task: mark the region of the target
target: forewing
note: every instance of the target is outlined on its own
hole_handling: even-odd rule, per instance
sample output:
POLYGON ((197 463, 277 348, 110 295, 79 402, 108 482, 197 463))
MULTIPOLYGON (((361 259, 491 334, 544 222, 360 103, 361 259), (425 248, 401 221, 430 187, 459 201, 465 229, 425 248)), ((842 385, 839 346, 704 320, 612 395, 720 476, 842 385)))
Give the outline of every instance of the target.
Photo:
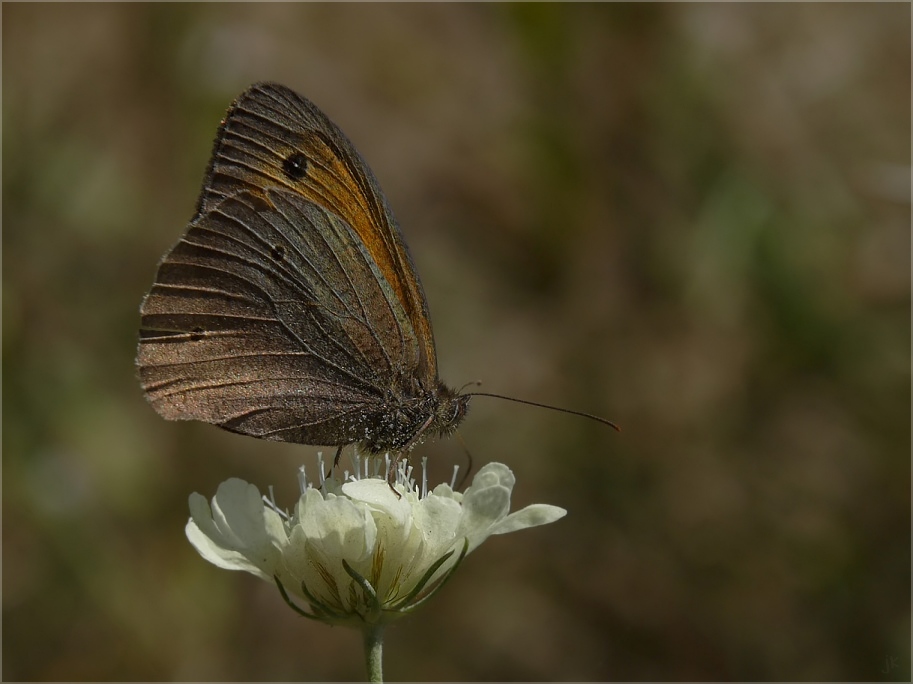
POLYGON ((156 410, 165 418, 202 420, 234 431, 263 438, 312 444, 345 444, 364 439, 364 428, 381 409, 385 391, 403 375, 410 376, 420 366, 420 346, 410 319, 386 279, 354 229, 337 215, 289 190, 271 189, 257 193, 244 191, 227 198, 191 223, 186 234, 161 262, 154 285, 144 301, 137 363, 143 387, 156 410))
POLYGON ((437 379, 436 355, 427 304, 419 278, 395 220, 372 172, 346 136, 309 100, 278 84, 265 83, 252 86, 234 102, 221 125, 197 208, 198 216, 204 215, 226 198, 243 191, 259 194, 270 188, 286 188, 335 214, 352 227, 410 319, 419 341, 421 357, 417 373, 422 382, 429 385, 437 379))

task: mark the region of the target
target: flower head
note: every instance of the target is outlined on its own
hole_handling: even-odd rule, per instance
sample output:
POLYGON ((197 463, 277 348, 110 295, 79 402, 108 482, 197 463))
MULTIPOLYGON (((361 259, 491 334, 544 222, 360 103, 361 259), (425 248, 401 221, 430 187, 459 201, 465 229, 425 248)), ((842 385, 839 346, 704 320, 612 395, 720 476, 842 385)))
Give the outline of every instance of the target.
POLYGON ((420 491, 406 471, 400 471, 393 486, 384 477, 348 477, 342 484, 333 478, 322 481, 319 489, 309 486, 301 475, 302 493, 292 513, 281 513, 272 501, 263 499, 255 486, 234 478, 221 483, 211 505, 197 492, 190 496, 191 517, 185 529, 189 540, 205 559, 222 568, 246 571, 277 584, 285 599, 302 614, 333 624, 360 626, 386 623, 414 609, 443 585, 464 557, 491 536, 557 521, 567 513, 564 509, 539 503, 509 514, 510 496, 516 478, 506 466, 493 462, 483 467, 463 494, 442 483, 429 492, 424 484, 420 491), (287 597, 292 593, 310 606, 310 612, 300 610, 287 597))

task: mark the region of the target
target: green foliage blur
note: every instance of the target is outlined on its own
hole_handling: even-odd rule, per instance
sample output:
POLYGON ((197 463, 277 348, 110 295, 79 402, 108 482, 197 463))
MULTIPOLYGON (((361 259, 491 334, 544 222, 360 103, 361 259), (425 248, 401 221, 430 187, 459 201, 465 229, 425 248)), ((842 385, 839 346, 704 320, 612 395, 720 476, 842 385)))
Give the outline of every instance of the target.
MULTIPOLYGON (((374 169, 403 228, 430 300, 443 379, 453 386, 480 379, 485 390, 604 415, 623 426, 620 434, 572 416, 477 397, 460 436, 477 464, 498 459, 517 474, 515 507, 545 501, 570 510, 558 524, 491 541, 470 557, 442 594, 387 634, 385 675, 392 680, 909 680, 911 577, 910 5, 906 4, 339 4, 23 4, 3 4, 3 679, 8 680, 344 680, 364 677, 359 634, 303 621, 263 581, 208 566, 183 538, 190 492, 212 496, 221 480, 242 476, 292 506, 299 463, 312 468, 317 448, 259 442, 200 424, 164 422, 144 400, 133 370, 139 305, 162 254, 177 240, 191 215, 218 123, 230 101, 253 81, 276 80, 311 98, 342 127, 374 169)), ((468 461, 459 439, 423 444, 439 480, 468 461)))

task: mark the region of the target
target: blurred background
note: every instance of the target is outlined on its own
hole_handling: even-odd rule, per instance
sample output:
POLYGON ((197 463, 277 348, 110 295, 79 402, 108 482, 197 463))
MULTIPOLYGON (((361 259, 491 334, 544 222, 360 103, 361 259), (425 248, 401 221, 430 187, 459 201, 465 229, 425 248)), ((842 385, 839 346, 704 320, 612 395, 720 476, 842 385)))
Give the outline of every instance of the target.
MULTIPOLYGON (((276 80, 311 98, 346 132, 373 168, 404 230, 430 301, 442 377, 451 386, 482 379, 484 390, 601 414, 623 426, 620 434, 584 419, 479 397, 459 433, 477 462, 504 461, 517 474, 514 507, 545 501, 570 510, 560 523, 491 541, 469 557, 445 592, 387 633, 386 674, 390 680, 910 680, 910 334, 910 6, 906 4, 700 5, 6 4, 3 8, 3 678, 7 680, 350 680, 364 677, 359 634, 304 621, 287 608, 272 585, 206 564, 183 537, 191 491, 211 497, 222 480, 242 476, 290 507, 296 495, 295 468, 313 462, 317 448, 259 442, 200 424, 163 422, 145 402, 133 372, 139 307, 162 254, 178 239, 192 214, 219 120, 234 97, 256 80, 276 80)), ((441 474, 467 461, 456 439, 422 445, 441 474)))

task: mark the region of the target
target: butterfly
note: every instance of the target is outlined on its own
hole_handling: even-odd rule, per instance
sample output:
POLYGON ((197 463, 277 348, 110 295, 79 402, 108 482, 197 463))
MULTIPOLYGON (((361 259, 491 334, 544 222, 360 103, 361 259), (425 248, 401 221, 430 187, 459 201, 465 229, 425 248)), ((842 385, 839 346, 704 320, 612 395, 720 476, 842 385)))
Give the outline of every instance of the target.
POLYGON ((337 447, 336 460, 345 445, 356 444, 371 453, 391 452, 398 459, 426 437, 452 433, 467 414, 470 398, 484 393, 461 393, 440 381, 427 301, 400 229, 371 170, 341 130, 310 101, 282 85, 259 82, 235 99, 219 128, 194 216, 181 240, 162 258, 152 288, 143 300, 136 366, 145 395, 156 411, 168 420, 197 420, 261 439, 337 447))
POLYGON ((153 286, 142 303, 137 368, 147 398, 158 413, 169 420, 199 420, 238 433, 269 440, 342 447, 356 442, 371 452, 406 452, 425 436, 450 434, 466 415, 470 397, 448 387, 438 377, 435 345, 425 295, 401 232, 371 170, 344 134, 313 103, 282 85, 265 83, 252 85, 231 106, 221 124, 193 219, 182 239, 161 259, 153 286))

